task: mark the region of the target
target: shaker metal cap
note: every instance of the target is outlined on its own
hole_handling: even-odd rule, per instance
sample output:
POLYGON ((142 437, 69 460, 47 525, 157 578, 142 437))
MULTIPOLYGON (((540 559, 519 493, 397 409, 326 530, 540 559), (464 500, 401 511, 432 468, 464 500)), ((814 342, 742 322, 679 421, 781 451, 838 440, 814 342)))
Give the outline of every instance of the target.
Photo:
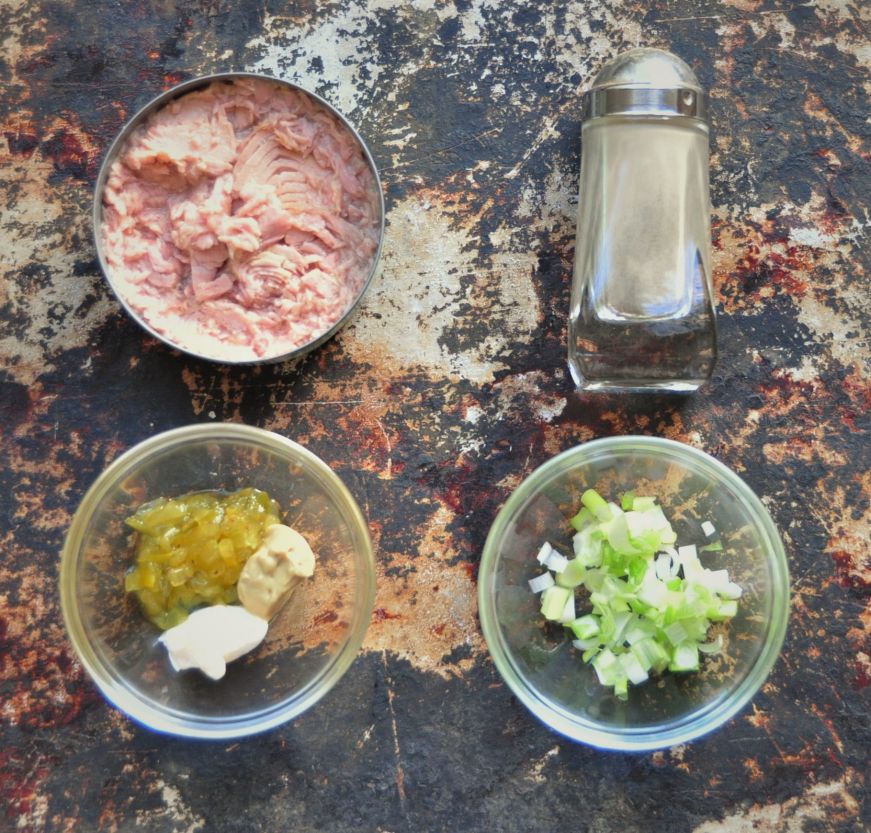
POLYGON ((582 117, 584 121, 603 116, 683 116, 706 122, 707 112, 707 97, 691 68, 681 59, 667 51, 654 48, 638 48, 624 52, 605 64, 582 99, 582 117))

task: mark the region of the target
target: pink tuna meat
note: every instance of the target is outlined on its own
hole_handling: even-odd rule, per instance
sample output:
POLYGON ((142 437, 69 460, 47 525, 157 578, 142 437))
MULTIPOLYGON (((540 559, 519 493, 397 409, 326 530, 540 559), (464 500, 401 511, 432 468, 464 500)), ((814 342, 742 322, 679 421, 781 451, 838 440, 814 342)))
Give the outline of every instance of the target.
POLYGON ((234 361, 267 359, 285 354, 316 339, 340 320, 360 292, 370 272, 378 241, 379 203, 374 178, 355 137, 331 113, 307 95, 261 79, 238 79, 186 94, 152 115, 133 135, 112 166, 105 189, 103 239, 105 257, 115 289, 150 327, 181 347, 219 359, 234 361))

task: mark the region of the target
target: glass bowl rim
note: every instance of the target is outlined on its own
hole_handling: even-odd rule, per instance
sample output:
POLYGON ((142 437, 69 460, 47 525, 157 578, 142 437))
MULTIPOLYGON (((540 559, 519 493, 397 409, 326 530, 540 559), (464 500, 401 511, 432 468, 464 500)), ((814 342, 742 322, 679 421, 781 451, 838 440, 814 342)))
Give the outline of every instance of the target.
POLYGON ((311 707, 333 687, 349 668, 362 645, 374 605, 375 591, 375 558, 368 525, 356 501, 338 475, 318 456, 293 440, 268 430, 235 423, 211 423, 186 426, 165 431, 145 439, 124 452, 107 466, 88 489, 77 508, 65 538, 61 555, 59 584, 62 614, 68 637, 83 667, 108 701, 135 721, 153 730, 182 737, 217 740, 243 737, 265 731, 287 722, 311 707), (356 588, 357 601, 345 642, 322 671, 295 696, 247 715, 225 718, 209 717, 191 718, 189 714, 154 704, 125 685, 122 676, 101 659, 89 640, 80 615, 76 594, 77 570, 81 563, 82 539, 94 512, 111 489, 141 463, 194 442, 221 440, 239 441, 267 448, 289 459, 304 460, 332 487, 343 502, 362 546, 359 554, 362 565, 356 588))
POLYGON ((668 439, 641 435, 631 435, 590 440, 563 451, 538 467, 514 490, 498 513, 485 542, 478 576, 478 601, 481 626, 489 651, 500 674, 512 692, 539 720, 568 738, 604 749, 628 751, 646 751, 668 747, 698 738, 721 725, 746 705, 765 681, 778 656, 786 634, 790 604, 789 570, 783 542, 771 516, 754 491, 730 468, 707 453, 684 443, 668 439), (743 679, 727 696, 716 699, 673 721, 664 728, 662 724, 640 728, 614 728, 571 714, 540 693, 514 665, 495 610, 495 595, 490 588, 500 556, 499 549, 511 520, 540 488, 579 464, 639 451, 657 455, 706 473, 714 481, 724 481, 742 501, 767 548, 772 584, 771 596, 772 608, 762 648, 743 679))

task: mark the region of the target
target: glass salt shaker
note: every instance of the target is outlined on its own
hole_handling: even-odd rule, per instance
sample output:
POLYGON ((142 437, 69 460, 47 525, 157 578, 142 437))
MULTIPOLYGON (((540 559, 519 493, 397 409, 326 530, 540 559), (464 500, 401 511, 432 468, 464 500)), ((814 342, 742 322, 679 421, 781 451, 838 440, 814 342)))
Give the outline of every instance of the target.
POLYGON ((627 51, 606 64, 583 99, 582 150, 576 249, 569 326, 569 366, 577 387, 585 391, 693 392, 711 377, 717 356, 717 338, 710 269, 710 217, 708 131, 705 94, 692 70, 681 59, 660 49, 643 48, 627 51))

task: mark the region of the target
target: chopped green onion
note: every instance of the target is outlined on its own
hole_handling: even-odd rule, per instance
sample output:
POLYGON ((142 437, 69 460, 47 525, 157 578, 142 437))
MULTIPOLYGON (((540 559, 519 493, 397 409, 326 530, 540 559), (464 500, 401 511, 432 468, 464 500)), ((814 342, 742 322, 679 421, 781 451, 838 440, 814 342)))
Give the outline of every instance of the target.
POLYGON ((606 522, 611 519, 612 510, 608 503, 593 489, 587 489, 581 497, 581 502, 599 521, 606 522))
POLYGON ((639 661, 634 653, 630 652, 619 655, 623 672, 630 682, 637 685, 647 680, 648 676, 647 670, 639 661))
POLYGON ((615 696, 619 699, 625 700, 628 699, 628 678, 624 676, 619 676, 614 684, 614 690, 615 696))
POLYGON ((630 649, 645 670, 653 670, 659 673, 666 668, 670 660, 670 652, 662 646, 653 638, 648 638, 633 644, 630 649))
POLYGON ((601 684, 608 686, 615 685, 619 675, 619 663, 616 656, 609 648, 605 648, 593 659, 592 663, 601 684))
POLYGON ((700 652, 708 654, 713 653, 717 653, 721 651, 723 647, 723 635, 718 633, 717 638, 709 642, 699 644, 698 649, 700 652))
POLYGON ((650 621, 642 618, 640 619, 636 617, 630 624, 625 633, 625 640, 630 646, 646 640, 654 636, 656 632, 656 626, 650 621))
POLYGON ((600 630, 600 626, 599 619, 595 616, 587 614, 574 620, 569 626, 572 631, 578 639, 588 639, 598 634, 600 630))
POLYGON ((586 527, 575 535, 573 539, 573 550, 577 559, 581 562, 584 567, 597 567, 601 565, 603 554, 603 540, 599 537, 594 537, 592 533, 592 527, 586 527))
POLYGON ((556 575, 555 580, 560 587, 572 588, 576 587, 583 582, 585 570, 583 564, 577 559, 571 559, 567 564, 564 570, 556 575))
POLYGON ((586 526, 594 521, 594 514, 584 505, 575 516, 570 519, 571 526, 578 532, 586 526))
POLYGON ((573 595, 572 590, 554 585, 544 590, 541 599, 541 613, 547 620, 557 621, 561 619, 569 597, 573 595))
MULTIPOLYGON (((562 624, 569 625, 575 620, 576 616, 575 597, 573 592, 570 590, 562 612, 558 621, 562 624)), ((569 588, 561 588, 565 590, 569 588)))
POLYGON ((663 633, 672 645, 676 647, 689 639, 689 633, 683 623, 679 622, 674 622, 663 629, 663 633))
POLYGON ((726 619, 733 618, 737 613, 737 601, 731 600, 730 601, 722 602, 717 608, 716 614, 710 615, 709 613, 709 618, 713 621, 722 621, 726 619))
MULTIPOLYGON (((582 509, 569 521, 576 532, 571 542, 575 557, 569 560, 546 543, 537 557, 551 571, 529 581, 532 591, 541 592, 541 613, 546 619, 563 624, 576 637, 572 644, 593 667, 601 684, 611 687, 618 698, 628 698, 628 684, 641 684, 652 674, 665 671, 685 672, 699 670, 699 653, 710 654, 722 650, 723 635, 706 642, 711 623, 736 616, 742 588, 730 579, 726 570, 709 570, 702 565, 698 553, 723 550, 719 541, 698 548, 694 545, 676 547, 676 534, 655 498, 625 493, 618 504, 606 501, 597 491, 588 488, 581 497, 582 509), (577 617, 575 587, 581 587, 588 593, 589 612, 577 617)), ((716 532, 712 526, 701 525, 708 538, 716 532)))
POLYGON ((668 666, 669 670, 681 672, 698 670, 699 664, 698 647, 696 643, 687 641, 676 646, 670 662, 668 666))

